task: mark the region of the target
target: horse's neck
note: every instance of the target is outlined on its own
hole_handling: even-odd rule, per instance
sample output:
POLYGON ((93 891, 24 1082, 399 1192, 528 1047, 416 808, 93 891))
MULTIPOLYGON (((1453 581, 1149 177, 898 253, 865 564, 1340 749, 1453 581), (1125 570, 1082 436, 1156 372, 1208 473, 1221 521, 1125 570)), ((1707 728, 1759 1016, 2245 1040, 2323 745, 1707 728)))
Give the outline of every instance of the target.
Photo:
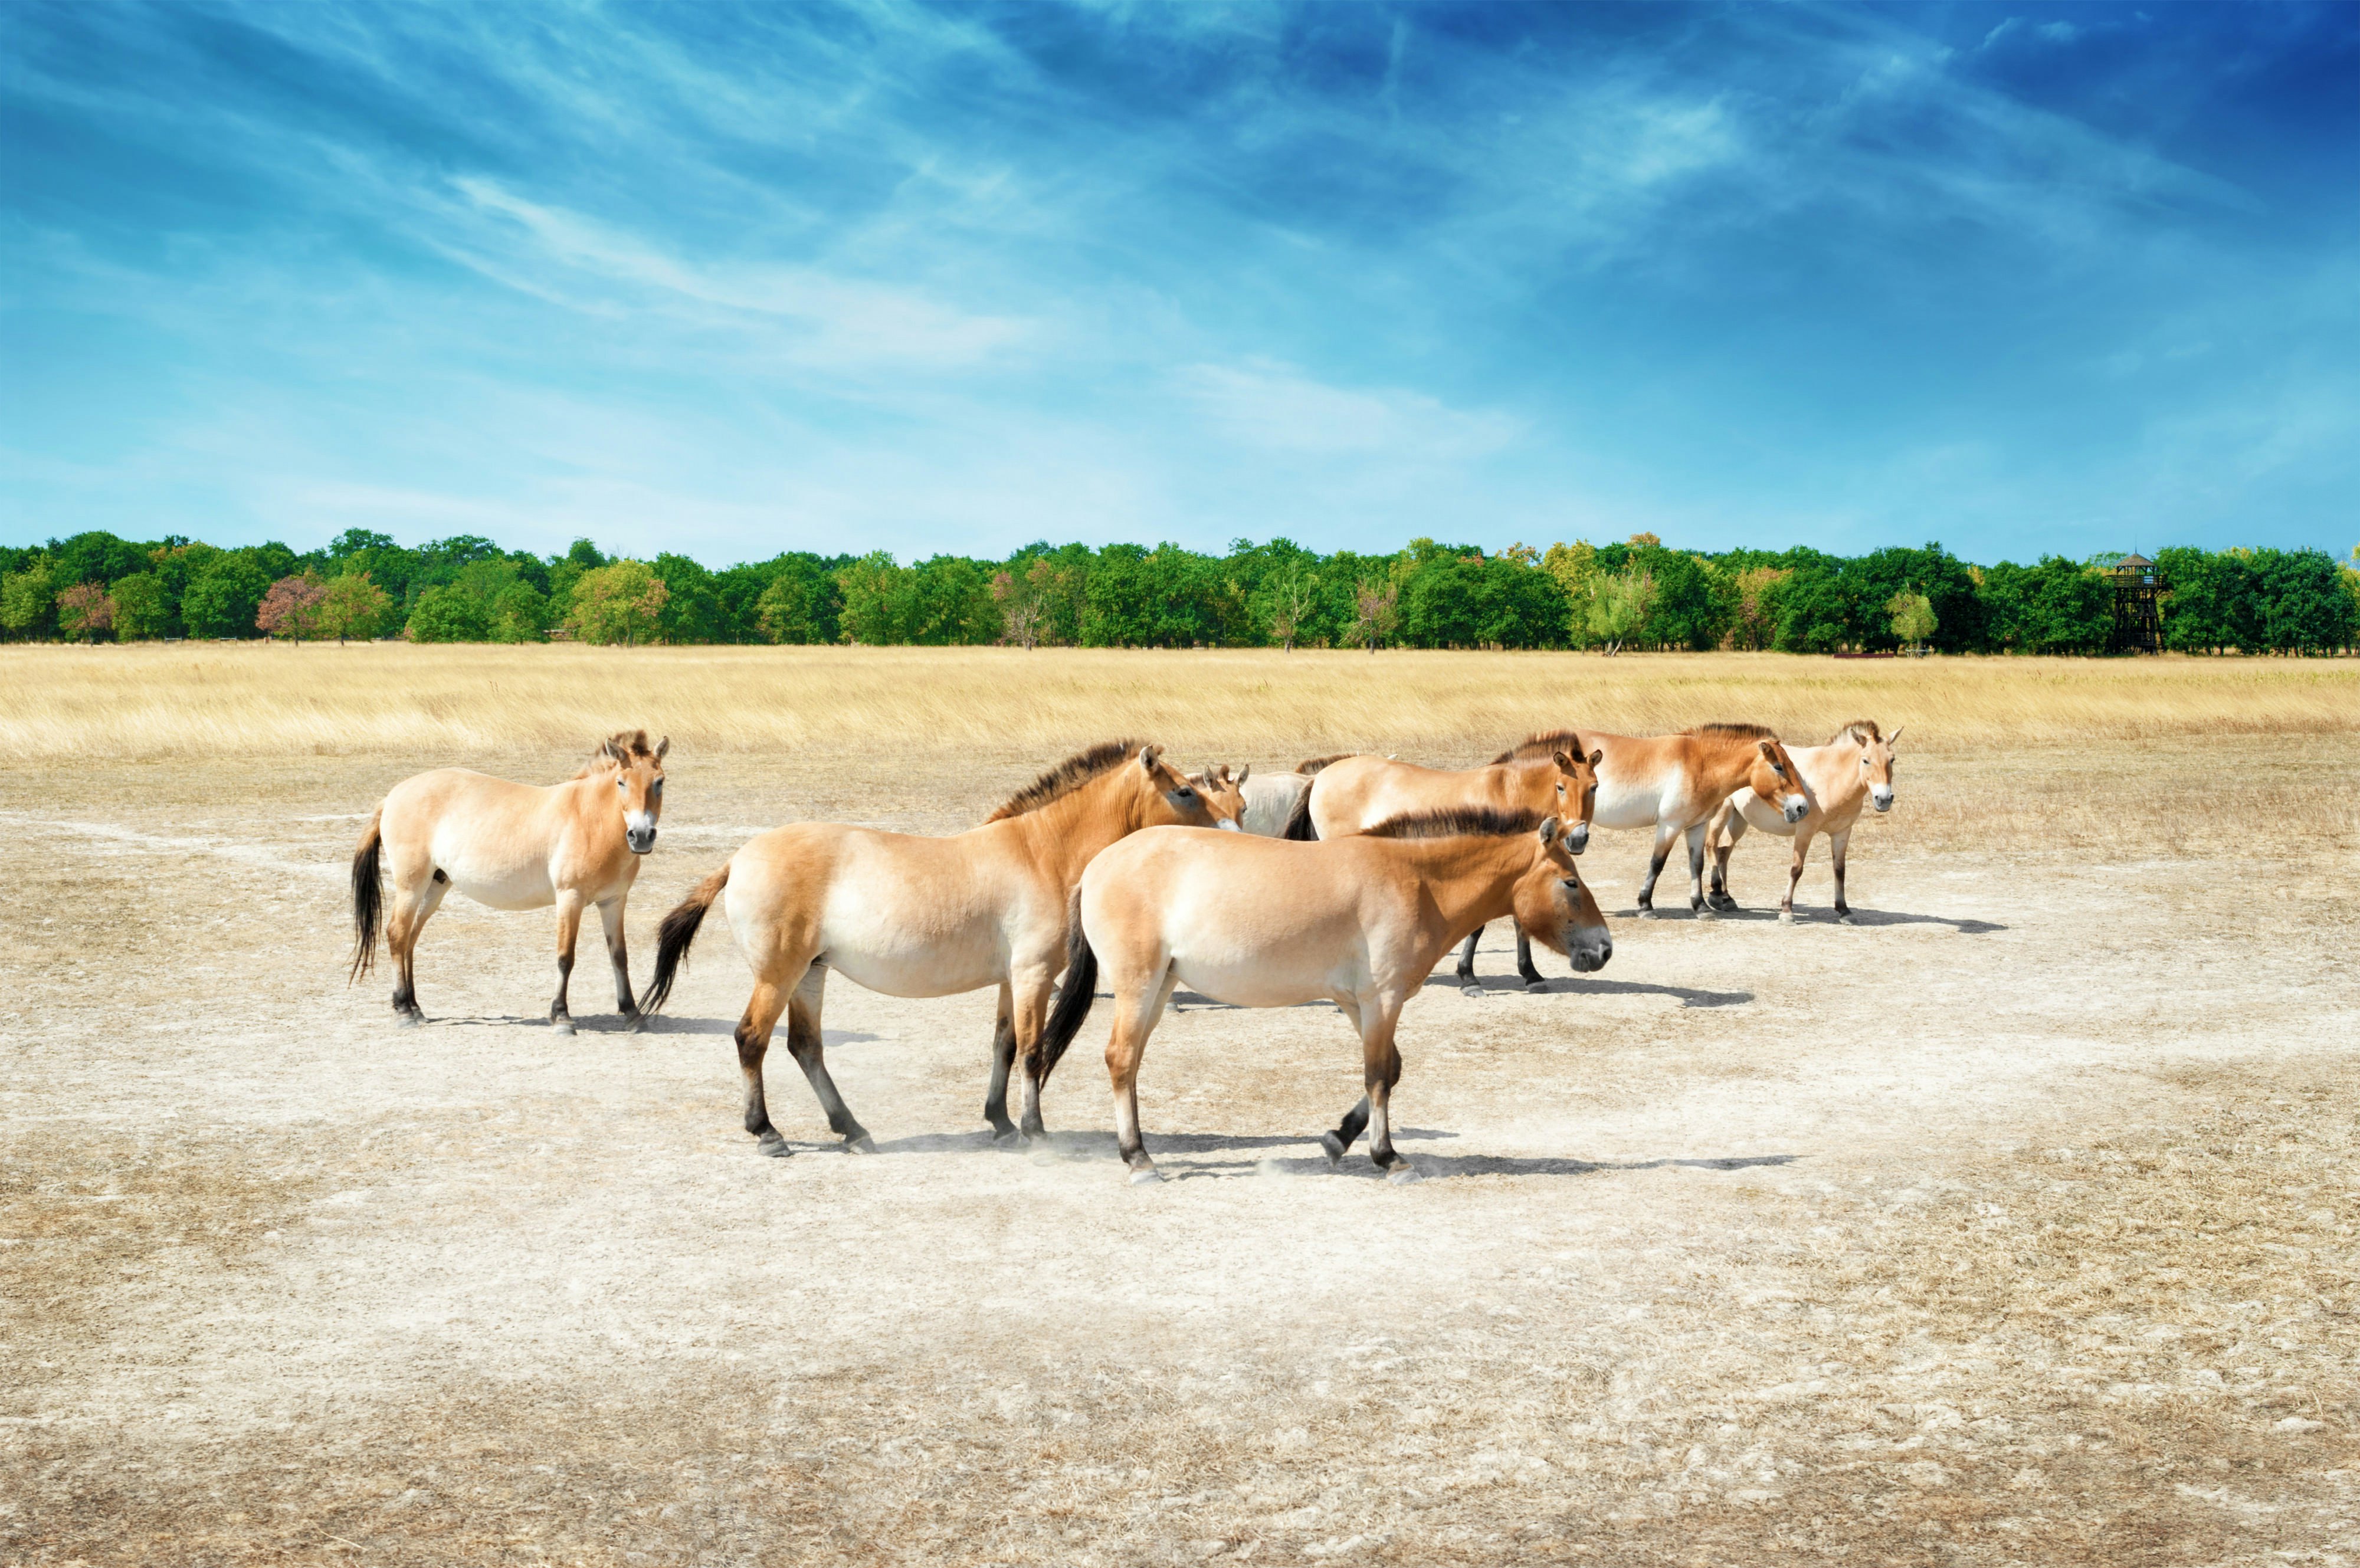
POLYGON ((1112 788, 1094 784, 1074 791, 1022 817, 1036 853, 1044 862, 1054 866, 1067 887, 1078 882, 1082 870, 1100 851, 1134 831, 1135 798, 1112 788))
POLYGON ((1789 753, 1821 814, 1831 815, 1858 800, 1865 792, 1864 769, 1845 765, 1852 760, 1852 747, 1810 748, 1808 754, 1789 753))
POLYGON ((1412 852, 1408 855, 1448 929, 1446 942, 1456 942, 1475 927, 1513 912, 1515 883, 1530 864, 1530 839, 1522 833, 1499 837, 1400 841, 1412 852))
POLYGON ((1700 768, 1705 792, 1725 796, 1748 784, 1751 778, 1755 742, 1747 740, 1737 746, 1724 745, 1708 755, 1700 768))

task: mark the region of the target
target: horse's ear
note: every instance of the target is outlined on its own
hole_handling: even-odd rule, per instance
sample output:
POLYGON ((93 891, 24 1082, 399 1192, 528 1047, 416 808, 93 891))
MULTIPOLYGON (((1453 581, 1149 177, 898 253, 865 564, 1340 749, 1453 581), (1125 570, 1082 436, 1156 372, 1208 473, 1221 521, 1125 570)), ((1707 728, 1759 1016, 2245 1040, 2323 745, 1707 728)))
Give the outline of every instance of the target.
POLYGON ((668 752, 669 743, 669 738, 667 735, 660 740, 653 754, 655 760, 661 763, 668 752))
POLYGON ((1251 763, 1240 766, 1235 776, 1235 782, 1241 787, 1251 774, 1251 763))
POLYGON ((1559 820, 1557 816, 1551 815, 1543 822, 1538 831, 1538 836, 1544 846, 1554 846, 1557 837, 1559 820))
POLYGON ((1568 773, 1576 771, 1578 766, 1562 748, 1552 751, 1552 758, 1556 766, 1562 771, 1568 773))
POLYGON ((602 745, 600 755, 610 759, 619 762, 625 761, 626 757, 614 740, 610 738, 602 745))
POLYGON ((1904 726, 1898 726, 1889 736, 1885 737, 1888 747, 1897 741, 1904 726))
POLYGON ((1774 743, 1768 740, 1763 740, 1758 743, 1760 753, 1765 759, 1775 761, 1776 754, 1774 743))
POLYGON ((1156 766, 1161 755, 1160 747, 1153 745, 1142 746, 1139 754, 1139 759, 1143 769, 1152 773, 1156 766))
POLYGON ((1593 748, 1589 758, 1589 763, 1593 769, 1602 763, 1603 753, 1601 748, 1593 748))

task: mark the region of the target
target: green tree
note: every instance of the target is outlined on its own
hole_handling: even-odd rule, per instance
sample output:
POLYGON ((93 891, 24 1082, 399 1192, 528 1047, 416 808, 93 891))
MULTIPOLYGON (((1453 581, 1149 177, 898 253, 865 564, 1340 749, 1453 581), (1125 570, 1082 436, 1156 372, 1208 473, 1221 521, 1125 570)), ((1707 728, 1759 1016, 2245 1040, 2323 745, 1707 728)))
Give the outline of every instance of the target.
POLYGON ((180 599, 180 615, 189 636, 195 637, 228 638, 249 637, 257 630, 256 617, 261 602, 274 580, 265 566, 244 552, 218 552, 191 577, 180 599))
POLYGON ((1654 578, 1643 566, 1601 577, 1592 586, 1587 629, 1593 643, 1602 645, 1609 657, 1619 653, 1625 643, 1649 641, 1649 627, 1655 607, 1656 592, 1654 578))
POLYGON ((665 584, 646 563, 626 559, 583 573, 574 585, 568 626, 578 639, 604 645, 637 646, 656 635, 667 593, 665 584))
POLYGON ((757 626, 764 639, 774 644, 809 644, 819 640, 811 612, 811 591, 808 583, 798 574, 781 572, 770 581, 757 601, 757 626))
POLYGON ((51 635, 56 630, 56 599, 60 588, 56 576, 45 557, 21 570, 0 578, 0 624, 13 638, 38 638, 51 635))
POLYGON ((115 635, 119 641, 159 637, 169 631, 172 617, 161 580, 152 570, 130 573, 114 582, 111 593, 115 635))
POLYGON ((342 645, 349 638, 366 640, 378 635, 392 606, 389 596, 374 583, 369 573, 363 570, 340 576, 328 583, 319 611, 319 629, 322 636, 334 636, 342 645))
POLYGON ((1928 595, 1905 592, 1895 594, 1887 603, 1886 607, 1896 637, 1914 649, 1924 644, 1936 628, 1937 619, 1928 595))

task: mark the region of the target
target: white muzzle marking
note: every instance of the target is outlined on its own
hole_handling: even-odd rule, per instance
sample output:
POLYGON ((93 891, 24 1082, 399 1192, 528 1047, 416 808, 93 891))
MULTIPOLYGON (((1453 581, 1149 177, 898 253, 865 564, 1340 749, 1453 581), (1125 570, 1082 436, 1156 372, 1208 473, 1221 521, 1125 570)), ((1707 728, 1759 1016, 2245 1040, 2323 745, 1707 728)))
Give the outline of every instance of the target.
POLYGON ((1880 813, 1889 811, 1894 801, 1894 791, 1890 787, 1872 789, 1872 799, 1874 809, 1880 813))
POLYGON ((1233 820, 1222 819, 1217 821, 1215 825, 1218 830, 1236 832, 1242 831, 1239 822, 1233 820))
POLYGON ((1808 798, 1798 792, 1786 796, 1782 803, 1782 811, 1786 822, 1789 823, 1799 822, 1808 812, 1811 807, 1808 798))
POLYGON ((657 831, 654 817, 650 811, 626 812, 626 829, 628 844, 635 853, 645 854, 650 848, 657 831))

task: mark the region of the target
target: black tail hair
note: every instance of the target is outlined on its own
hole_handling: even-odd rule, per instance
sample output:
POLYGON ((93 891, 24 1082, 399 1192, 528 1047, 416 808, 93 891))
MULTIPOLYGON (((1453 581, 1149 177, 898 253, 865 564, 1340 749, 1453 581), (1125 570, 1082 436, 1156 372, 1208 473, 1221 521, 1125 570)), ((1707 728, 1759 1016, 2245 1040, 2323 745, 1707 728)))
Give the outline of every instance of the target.
POLYGON ((1311 797, 1317 784, 1314 783, 1305 788, 1297 798, 1281 836, 1284 840, 1308 842, 1316 841, 1319 838, 1311 820, 1311 797))
POLYGON ((372 972, 382 907, 380 810, 374 814, 353 859, 351 876, 355 938, 347 985, 372 972))
POLYGON ((727 864, 701 882, 683 900, 665 916, 660 924, 658 958, 651 984, 642 1001, 642 1010, 652 1014, 665 1004, 677 973, 700 929, 704 917, 728 881, 729 868, 727 864))
POLYGON ((1044 1028, 1039 1045, 1039 1081, 1043 1087, 1058 1062, 1087 1018, 1094 1003, 1098 964, 1085 933, 1080 914, 1080 892, 1076 887, 1068 909, 1067 962, 1058 999, 1044 1028))

